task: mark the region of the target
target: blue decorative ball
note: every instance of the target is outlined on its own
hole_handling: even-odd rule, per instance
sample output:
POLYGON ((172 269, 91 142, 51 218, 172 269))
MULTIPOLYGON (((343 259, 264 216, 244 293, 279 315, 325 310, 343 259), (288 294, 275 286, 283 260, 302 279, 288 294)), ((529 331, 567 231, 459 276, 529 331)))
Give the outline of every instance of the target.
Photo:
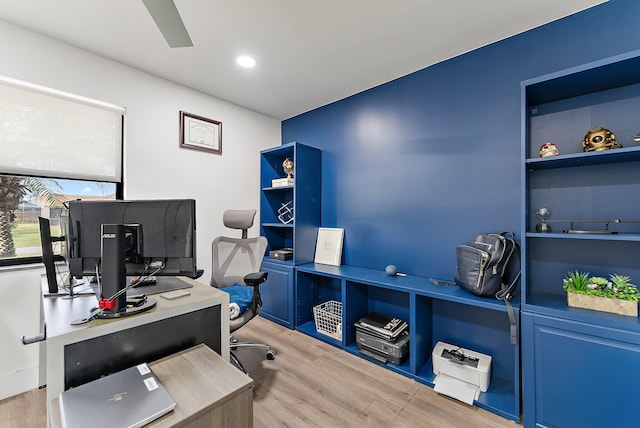
POLYGON ((397 267, 394 265, 387 265, 385 269, 385 270, 386 275, 392 276, 396 275, 397 271, 397 267))

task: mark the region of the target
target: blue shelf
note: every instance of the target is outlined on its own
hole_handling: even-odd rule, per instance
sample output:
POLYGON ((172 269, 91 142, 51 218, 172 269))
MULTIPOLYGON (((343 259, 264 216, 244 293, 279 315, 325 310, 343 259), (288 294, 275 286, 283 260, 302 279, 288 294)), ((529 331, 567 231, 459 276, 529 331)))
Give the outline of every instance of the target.
POLYGON ((580 166, 607 164, 612 163, 631 162, 640 160, 640 146, 628 147, 597 152, 584 152, 554 156, 545 158, 530 158, 525 160, 526 167, 530 170, 539 170, 580 166))
POLYGON ((527 303, 522 305, 522 310, 531 313, 556 317, 579 322, 603 326, 640 332, 640 318, 593 310, 570 307, 567 304, 567 300, 566 295, 554 295, 541 293, 533 296, 529 296, 527 303))
MULTIPOLYGON (((440 286, 432 284, 428 278, 416 276, 388 276, 382 271, 350 266, 332 266, 320 264, 310 263, 295 267, 298 271, 340 279, 407 293, 479 307, 497 311, 507 312, 506 304, 492 297, 484 297, 476 296, 463 290, 457 286, 440 286)), ((510 302, 516 311, 520 304, 517 297, 510 302)))
POLYGON ((640 234, 592 234, 584 233, 586 234, 556 233, 549 233, 527 232, 525 236, 528 238, 551 239, 567 239, 590 240, 615 241, 627 241, 636 242, 640 241, 640 234))
MULTIPOLYGON (((388 276, 382 271, 350 266, 337 266, 309 263, 296 266, 298 297, 302 296, 302 301, 298 301, 297 318, 301 324, 295 328, 302 332, 393 371, 433 387, 434 376, 431 364, 431 354, 435 341, 444 340, 478 349, 487 346, 494 359, 494 370, 507 376, 513 374, 513 379, 500 379, 500 375, 493 373, 489 391, 480 395, 476 405, 513 421, 520 422, 519 348, 509 343, 509 323, 504 303, 494 298, 482 298, 469 293, 456 286, 440 286, 432 284, 428 278, 415 276, 388 276), (409 357, 400 365, 381 362, 360 353, 357 347, 353 325, 361 316, 373 310, 391 314, 407 320, 409 324, 410 346, 409 357), (310 316, 312 306, 324 301, 334 299, 342 300, 343 341, 339 341, 318 333, 310 316), (452 305, 461 303, 464 307, 452 305), (306 302, 307 297, 314 302, 306 302)), ((513 301, 517 316, 519 319, 519 301, 513 301)))
POLYGON ((638 83, 640 74, 640 49, 609 58, 585 64, 525 81, 521 84, 527 88, 527 100, 529 106, 543 104, 627 86, 638 83))
POLYGON ((286 224, 280 223, 262 223, 263 228, 264 227, 273 228, 294 228, 295 224, 293 223, 286 224))
POLYGON ((317 330, 314 322, 307 322, 303 324, 296 327, 296 330, 315 338, 322 341, 330 344, 334 346, 341 346, 342 344, 340 340, 331 337, 320 333, 317 330))
POLYGON ((397 365, 389 362, 388 363, 384 363, 361 353, 360 352, 356 344, 350 344, 343 349, 348 352, 363 358, 377 365, 387 368, 387 369, 403 375, 405 376, 414 378, 414 376, 410 369, 410 362, 408 357, 401 365, 397 365))
POLYGON ((283 191, 287 191, 295 189, 293 185, 288 185, 288 186, 268 187, 266 187, 262 188, 262 191, 272 192, 283 191))

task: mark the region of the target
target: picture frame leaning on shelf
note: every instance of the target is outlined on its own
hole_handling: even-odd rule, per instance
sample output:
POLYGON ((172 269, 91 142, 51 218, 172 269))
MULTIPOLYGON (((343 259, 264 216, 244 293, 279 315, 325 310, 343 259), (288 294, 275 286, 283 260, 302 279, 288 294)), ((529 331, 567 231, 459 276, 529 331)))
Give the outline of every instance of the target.
POLYGON ((341 265, 342 254, 344 233, 344 229, 340 228, 329 228, 319 227, 318 232, 314 261, 316 263, 337 266, 341 265))

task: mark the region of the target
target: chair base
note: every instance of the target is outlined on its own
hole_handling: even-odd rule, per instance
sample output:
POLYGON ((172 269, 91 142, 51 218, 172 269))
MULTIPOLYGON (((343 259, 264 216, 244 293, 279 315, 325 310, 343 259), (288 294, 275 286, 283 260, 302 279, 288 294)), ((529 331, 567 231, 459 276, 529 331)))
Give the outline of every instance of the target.
POLYGON ((275 360, 275 351, 271 349, 269 345, 262 343, 255 343, 239 342, 232 336, 230 339, 230 356, 233 361, 243 373, 249 375, 248 371, 245 368, 233 351, 237 350, 239 348, 250 348, 248 347, 266 349, 266 358, 269 360, 275 360))

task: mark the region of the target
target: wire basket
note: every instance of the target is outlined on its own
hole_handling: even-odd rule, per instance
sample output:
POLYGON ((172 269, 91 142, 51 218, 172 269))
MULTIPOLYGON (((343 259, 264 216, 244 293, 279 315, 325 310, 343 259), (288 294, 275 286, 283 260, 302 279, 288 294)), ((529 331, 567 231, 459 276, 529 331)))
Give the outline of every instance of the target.
POLYGON ((313 311, 317 332, 340 340, 342 339, 342 303, 337 301, 328 301, 314 307, 313 306, 313 311))

